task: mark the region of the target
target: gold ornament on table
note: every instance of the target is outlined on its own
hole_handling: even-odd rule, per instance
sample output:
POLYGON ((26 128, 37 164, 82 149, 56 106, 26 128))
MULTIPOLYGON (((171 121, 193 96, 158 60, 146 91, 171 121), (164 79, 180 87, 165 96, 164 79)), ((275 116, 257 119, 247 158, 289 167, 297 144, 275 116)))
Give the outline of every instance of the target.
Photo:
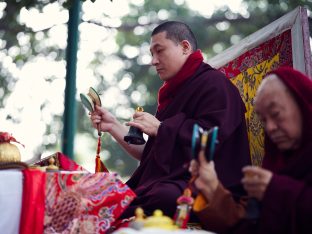
POLYGON ((148 228, 155 228, 169 230, 175 230, 179 228, 175 225, 173 220, 169 217, 164 215, 162 211, 158 209, 154 211, 152 216, 146 217, 142 208, 138 207, 135 211, 135 218, 129 225, 129 227, 138 230, 140 230, 148 228))
POLYGON ((34 169, 40 170, 44 172, 49 171, 58 171, 62 170, 59 159, 58 158, 58 153, 54 153, 50 155, 40 159, 40 160, 33 162, 29 165, 29 168, 34 169))
POLYGON ((147 217, 144 223, 144 228, 157 228, 169 230, 174 230, 178 228, 174 223, 174 221, 169 217, 164 215, 162 211, 158 209, 154 211, 153 216, 151 216, 147 217))
POLYGON ((12 142, 18 143, 24 146, 13 137, 12 136, 12 135, 6 132, 0 132, 0 162, 8 162, 6 163, 13 162, 20 162, 21 160, 21 155, 19 150, 17 146, 16 145, 11 143, 12 142))
POLYGON ((144 228, 145 216, 144 211, 141 207, 137 207, 139 208, 136 208, 135 213, 135 219, 129 223, 129 227, 136 230, 142 230, 140 229, 144 228))
POLYGON ((54 157, 50 157, 48 160, 49 164, 46 168, 46 171, 52 171, 50 172, 57 171, 59 170, 59 168, 56 164, 56 161, 54 157))
MULTIPOLYGON (((141 145, 145 144, 146 141, 145 140, 143 137, 143 133, 139 128, 132 126, 130 126, 128 133, 124 138, 124 142, 125 140, 128 144, 141 145)), ((136 112, 142 112, 145 110, 141 107, 137 107, 136 110, 136 112)))

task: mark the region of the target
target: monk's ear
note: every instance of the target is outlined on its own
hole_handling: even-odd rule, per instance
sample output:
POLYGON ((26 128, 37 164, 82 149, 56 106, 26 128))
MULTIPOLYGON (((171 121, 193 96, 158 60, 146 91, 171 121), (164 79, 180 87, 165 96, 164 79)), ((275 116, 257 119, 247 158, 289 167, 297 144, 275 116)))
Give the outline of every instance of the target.
POLYGON ((183 54, 188 54, 192 52, 192 48, 191 45, 188 40, 183 40, 182 42, 181 40, 181 45, 183 50, 183 54))

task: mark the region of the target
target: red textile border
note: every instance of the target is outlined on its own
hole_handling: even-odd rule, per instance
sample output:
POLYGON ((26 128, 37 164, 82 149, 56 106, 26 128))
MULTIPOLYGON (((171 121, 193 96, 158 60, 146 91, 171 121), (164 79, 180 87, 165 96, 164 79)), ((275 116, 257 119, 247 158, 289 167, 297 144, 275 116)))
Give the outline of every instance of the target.
POLYGON ((25 169, 23 172, 23 188, 22 203, 22 207, 20 225, 20 234, 42 234, 44 229, 44 218, 43 220, 45 209, 45 194, 46 174, 38 170, 25 169))
POLYGON ((286 31, 275 37, 248 51, 225 65, 219 69, 222 72, 230 79, 240 74, 245 71, 249 68, 257 66, 258 64, 262 62, 273 58, 276 54, 280 53, 280 62, 278 67, 283 66, 292 66, 292 54, 291 33, 290 29, 286 31))

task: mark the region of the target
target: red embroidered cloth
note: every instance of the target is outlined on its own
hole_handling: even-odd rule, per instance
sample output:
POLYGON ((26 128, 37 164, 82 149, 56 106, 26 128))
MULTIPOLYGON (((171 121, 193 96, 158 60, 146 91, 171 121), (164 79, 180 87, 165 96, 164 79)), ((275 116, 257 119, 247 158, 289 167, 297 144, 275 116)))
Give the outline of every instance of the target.
MULTIPOLYGON (((292 31, 288 30, 269 40, 246 52, 230 62, 218 69, 222 72, 230 79, 235 77, 247 71, 248 69, 256 67, 261 63, 266 62, 265 65, 270 61, 273 60, 276 55, 280 55, 279 56, 278 62, 273 64, 274 68, 281 66, 292 66, 292 57, 291 36, 291 32, 292 31)), ((261 73, 263 69, 266 75, 267 71, 265 66, 262 66, 261 73)))
POLYGON ((105 233, 111 228, 122 213, 128 206, 136 196, 128 186, 118 179, 117 174, 104 172, 94 173, 90 173, 86 171, 72 160, 61 153, 57 153, 35 164, 46 166, 49 158, 53 156, 56 160, 56 165, 63 170, 81 170, 79 171, 44 172, 34 169, 27 169, 23 171, 24 180, 23 185, 23 198, 22 211, 20 225, 20 234, 27 234, 58 233, 105 233))
POLYGON ((45 214, 44 221, 44 229, 45 233, 105 233, 128 206, 135 196, 131 189, 117 178, 117 174, 103 173, 97 173, 93 174, 89 173, 47 173, 46 188, 45 214))

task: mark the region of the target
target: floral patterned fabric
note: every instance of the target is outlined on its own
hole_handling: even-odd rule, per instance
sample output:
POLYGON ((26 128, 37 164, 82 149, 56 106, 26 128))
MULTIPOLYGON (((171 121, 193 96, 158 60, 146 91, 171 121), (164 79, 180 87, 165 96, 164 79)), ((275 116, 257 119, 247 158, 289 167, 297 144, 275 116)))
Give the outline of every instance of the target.
POLYGON ((135 195, 130 188, 118 179, 116 174, 104 173, 93 173, 71 172, 63 172, 59 173, 47 173, 46 180, 46 195, 45 206, 44 229, 44 233, 96 233, 106 233, 107 231, 135 197, 135 195))
POLYGON ((254 99, 257 89, 263 78, 269 71, 282 66, 292 66, 293 62, 292 59, 291 30, 287 30, 279 35, 246 52, 219 69, 222 72, 236 85, 239 90, 246 107, 247 111, 245 115, 246 119, 250 147, 251 159, 253 165, 261 165, 264 154, 264 130, 257 116, 254 111, 254 99))

